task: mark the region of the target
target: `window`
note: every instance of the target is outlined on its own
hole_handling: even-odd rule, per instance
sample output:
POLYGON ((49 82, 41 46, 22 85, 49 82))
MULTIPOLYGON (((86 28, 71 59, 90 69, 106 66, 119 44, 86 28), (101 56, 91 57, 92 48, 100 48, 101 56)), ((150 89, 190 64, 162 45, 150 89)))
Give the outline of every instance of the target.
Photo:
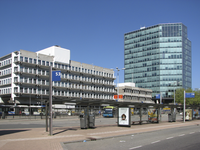
POLYGON ((18 87, 14 87, 14 93, 17 93, 18 91, 18 87))
POLYGON ((26 66, 25 68, 25 72, 27 73, 28 72, 28 68, 26 66))
POLYGON ((29 73, 32 73, 32 68, 29 68, 29 73))
POLYGON ((38 70, 38 74, 41 75, 41 70, 38 70))
POLYGON ((49 66, 49 61, 47 61, 46 64, 46 66, 49 66))
POLYGON ((23 72, 23 68, 24 67, 20 66, 20 72, 23 72))
POLYGON ((25 57, 25 62, 28 62, 28 57, 25 57))
POLYGON ((45 61, 42 61, 42 65, 45 65, 45 61))
POLYGON ((29 88, 29 93, 32 93, 32 88, 29 88))
POLYGON ((20 56, 20 61, 23 61, 23 56, 20 56))
POLYGON ((34 64, 37 64, 37 60, 35 58, 34 60, 34 64))
POLYGON ((41 65, 41 60, 38 60, 38 64, 41 65))
POLYGON ((14 60, 15 62, 18 61, 18 57, 14 57, 14 60))
POLYGON ((45 75, 45 70, 42 70, 42 75, 45 75))
POLYGON ((29 63, 32 63, 32 58, 29 58, 29 63))
POLYGON ((18 77, 14 77, 14 82, 18 82, 18 77))

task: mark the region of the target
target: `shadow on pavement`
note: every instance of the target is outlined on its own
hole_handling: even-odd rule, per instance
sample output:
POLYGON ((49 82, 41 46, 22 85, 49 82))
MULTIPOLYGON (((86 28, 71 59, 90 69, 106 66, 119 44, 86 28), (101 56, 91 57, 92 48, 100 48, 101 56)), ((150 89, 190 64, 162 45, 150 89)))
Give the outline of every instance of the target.
POLYGON ((78 129, 76 128, 56 128, 52 129, 55 131, 56 130, 62 130, 53 134, 54 135, 59 134, 69 130, 73 130, 76 131, 78 129))
POLYGON ((9 134, 18 133, 18 132, 31 131, 29 130, 1 130, 0 132, 0 136, 6 135, 9 134))

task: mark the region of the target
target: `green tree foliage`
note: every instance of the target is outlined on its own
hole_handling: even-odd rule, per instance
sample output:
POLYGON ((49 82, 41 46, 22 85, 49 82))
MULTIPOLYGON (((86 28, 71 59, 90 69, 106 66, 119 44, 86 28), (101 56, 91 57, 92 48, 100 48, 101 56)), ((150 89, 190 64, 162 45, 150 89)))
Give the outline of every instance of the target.
MULTIPOLYGON (((199 89, 195 89, 194 91, 190 88, 186 90, 183 88, 178 88, 180 89, 176 89, 175 98, 176 103, 180 103, 183 104, 184 98, 184 89, 186 93, 195 93, 195 98, 186 98, 186 105, 199 105, 200 103, 200 91, 199 89)), ((174 95, 173 96, 174 98, 174 95)))

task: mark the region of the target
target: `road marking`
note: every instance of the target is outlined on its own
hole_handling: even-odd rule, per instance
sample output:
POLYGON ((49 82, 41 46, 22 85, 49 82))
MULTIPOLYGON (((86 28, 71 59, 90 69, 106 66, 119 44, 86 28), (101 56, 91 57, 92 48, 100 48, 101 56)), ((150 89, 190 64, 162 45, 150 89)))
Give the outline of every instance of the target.
POLYGON ((175 137, 169 137, 165 139, 171 139, 175 137))
POLYGON ((189 133, 192 134, 196 132, 194 132, 189 133))
POLYGON ((182 135, 178 135, 180 136, 184 136, 186 134, 180 134, 182 135))
POLYGON ((152 142, 151 141, 152 144, 160 142, 160 140, 152 142))
MULTIPOLYGON (((117 130, 106 132, 102 132, 90 133, 87 135, 96 135, 107 134, 116 133, 125 132, 129 131, 127 132, 136 131, 140 131, 144 129, 144 130, 151 129, 155 129, 160 128, 160 127, 164 129, 166 127, 171 127, 172 125, 171 124, 169 125, 163 125, 157 126, 153 127, 155 126, 151 127, 148 127, 135 129, 121 130, 117 130)), ((186 126, 182 124, 176 124, 175 126, 174 124, 173 127, 180 126, 186 126)), ((188 123, 186 124, 191 124, 189 123, 188 123)))
POLYGON ((132 150, 135 149, 142 147, 142 145, 138 146, 134 147, 128 149, 132 150))

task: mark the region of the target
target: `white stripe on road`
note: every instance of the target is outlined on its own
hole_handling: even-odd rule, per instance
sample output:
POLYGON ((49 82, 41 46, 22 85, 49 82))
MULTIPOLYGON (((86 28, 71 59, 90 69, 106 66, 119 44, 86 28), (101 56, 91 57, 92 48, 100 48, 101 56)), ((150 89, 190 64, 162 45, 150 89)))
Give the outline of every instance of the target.
POLYGON ((152 142, 151 141, 152 144, 160 142, 160 140, 152 142))
POLYGON ((196 132, 194 132, 189 133, 192 134, 196 132))
POLYGON ((165 139, 171 139, 175 137, 169 137, 165 139))
POLYGON ((182 135, 178 135, 180 136, 184 136, 186 134, 180 134, 182 135))
POLYGON ((128 149, 132 150, 135 149, 142 147, 142 145, 138 146, 134 147, 128 149))

